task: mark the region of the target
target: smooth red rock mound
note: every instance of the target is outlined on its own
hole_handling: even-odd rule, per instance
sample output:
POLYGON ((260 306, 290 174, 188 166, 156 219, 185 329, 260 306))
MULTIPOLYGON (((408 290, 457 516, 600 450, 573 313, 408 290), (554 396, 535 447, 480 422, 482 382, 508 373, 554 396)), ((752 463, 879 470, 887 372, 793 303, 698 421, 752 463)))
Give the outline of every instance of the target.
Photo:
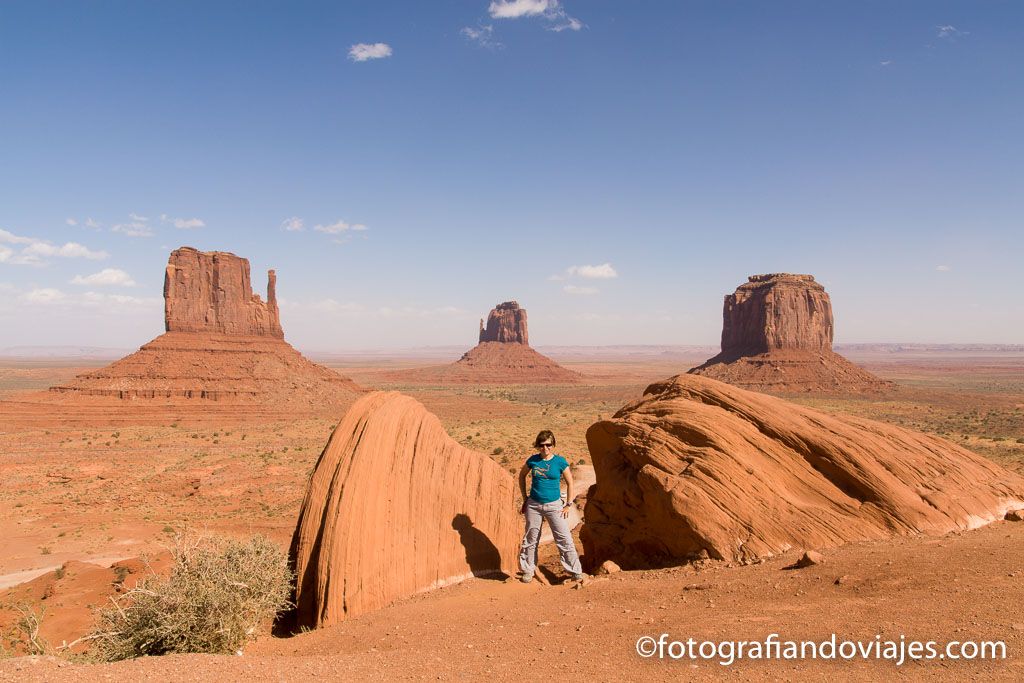
POLYGON ((296 614, 299 628, 324 626, 385 606, 397 599, 471 577, 513 572, 521 526, 515 503, 515 484, 511 476, 487 456, 466 449, 448 436, 438 419, 414 399, 395 392, 375 392, 357 401, 337 426, 316 465, 303 502, 290 552, 297 577, 296 614))
POLYGON ((598 479, 588 497, 581 537, 589 567, 610 558, 625 568, 678 564, 706 553, 713 558, 738 562, 767 557, 795 548, 823 548, 852 541, 974 528, 1001 517, 1024 501, 1024 479, 975 454, 939 438, 865 419, 829 414, 697 376, 680 375, 648 387, 643 398, 622 408, 612 419, 592 425, 586 435, 598 479))

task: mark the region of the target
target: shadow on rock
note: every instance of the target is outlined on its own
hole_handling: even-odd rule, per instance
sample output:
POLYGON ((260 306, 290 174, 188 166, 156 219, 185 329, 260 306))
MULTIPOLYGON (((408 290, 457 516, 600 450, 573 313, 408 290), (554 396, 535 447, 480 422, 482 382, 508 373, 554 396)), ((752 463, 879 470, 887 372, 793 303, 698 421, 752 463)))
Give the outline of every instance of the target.
POLYGON ((501 569, 501 559, 499 551, 486 534, 474 526, 471 519, 468 515, 460 513, 453 518, 451 525, 459 534, 461 543, 465 549, 466 559, 474 576, 488 579, 503 580, 509 577, 501 569))

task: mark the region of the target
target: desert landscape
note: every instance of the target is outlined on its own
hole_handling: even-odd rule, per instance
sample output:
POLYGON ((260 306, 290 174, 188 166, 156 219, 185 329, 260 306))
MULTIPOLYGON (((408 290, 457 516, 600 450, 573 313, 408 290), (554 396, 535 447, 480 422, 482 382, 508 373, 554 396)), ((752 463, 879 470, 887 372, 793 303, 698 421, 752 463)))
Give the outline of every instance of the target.
POLYGON ((929 2, 873 3, 625 3, 606 0, 474 0, 460 3, 17 2, 0 2, 0 515, 0 681, 333 681, 1024 680, 1024 331, 1020 103, 1023 7, 1014 3, 929 2))
MULTIPOLYGON (((245 259, 179 249, 170 255, 167 282, 238 281, 241 290, 165 289, 167 337, 187 335, 186 342, 146 344, 140 352, 106 366, 93 359, 4 359, 0 427, 5 484, 0 505, 0 626, 5 636, 0 675, 19 680, 66 680, 104 675, 169 678, 330 676, 342 670, 361 678, 495 677, 553 653, 564 671, 601 678, 613 667, 629 678, 657 679, 724 670, 718 662, 647 661, 634 653, 636 639, 650 632, 701 638, 763 638, 774 632, 795 639, 914 637, 999 640, 1012 654, 1024 641, 1024 623, 1009 605, 1022 604, 1017 552, 1024 535, 1019 519, 1024 497, 1024 348, 869 345, 841 349, 857 366, 832 351, 831 306, 819 287, 784 286, 740 325, 761 363, 749 373, 759 383, 768 364, 757 340, 771 330, 788 329, 774 344, 791 376, 778 400, 684 373, 703 364, 709 349, 678 347, 556 348, 542 363, 557 379, 524 370, 518 355, 507 364, 508 382, 495 381, 508 354, 498 349, 475 382, 412 350, 386 359, 328 357, 322 366, 299 355, 288 373, 258 375, 259 357, 281 342, 280 326, 225 328, 253 301, 245 259), (181 654, 104 664, 89 660, 98 609, 151 574, 169 571, 173 544, 192 534, 245 538, 261 533, 296 556, 298 607, 289 628, 264 626, 240 657, 181 654), (575 529, 591 577, 582 584, 566 580, 552 543, 542 544, 540 581, 525 585, 514 580, 521 523, 513 478, 538 429, 553 429, 579 480, 597 480, 576 499, 583 523, 575 529), (666 490, 713 485, 672 504, 678 518, 665 518, 657 498, 635 499, 618 458, 639 446, 662 450, 655 458, 692 456, 713 479, 684 477, 666 490), (827 449, 849 447, 854 468, 843 476, 808 461, 835 484, 811 483, 784 451, 800 443, 836 465, 844 458, 827 449), (664 390, 679 406, 679 428, 655 401, 635 436, 623 436, 616 423, 664 390), (809 376, 800 355, 805 345, 840 359, 809 376), (320 451, 341 458, 317 485, 320 451), (859 372, 848 393, 830 368, 859 372), (814 301, 824 326, 798 312, 802 301, 814 301), (759 412, 761 443, 743 432, 759 412), (213 361, 216 392, 199 392, 213 361), (341 509, 332 510, 333 482, 345 491, 341 509), (430 484, 437 468, 453 468, 444 483, 430 484), (894 458, 871 475, 867 459, 894 458), (480 467, 480 483, 466 482, 467 467, 480 467), (814 561, 794 569, 807 550, 814 561)), ((754 678, 887 675, 895 665, 885 660, 737 662, 728 671, 754 678)), ((1015 679, 1022 665, 1012 656, 996 661, 906 663, 914 674, 1015 679)), ((524 347, 528 333, 523 312, 512 333, 481 343, 524 347)), ((726 299, 724 340, 737 337, 731 300, 726 299)), ((502 327, 509 304, 491 311, 492 328, 502 327)))

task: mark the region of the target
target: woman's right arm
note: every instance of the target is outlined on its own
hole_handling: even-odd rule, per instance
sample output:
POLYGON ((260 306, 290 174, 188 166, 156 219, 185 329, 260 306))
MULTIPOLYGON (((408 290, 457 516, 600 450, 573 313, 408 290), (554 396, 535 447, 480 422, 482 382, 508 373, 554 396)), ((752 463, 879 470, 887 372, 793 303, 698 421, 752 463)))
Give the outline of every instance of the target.
POLYGON ((527 497, 526 481, 529 470, 528 464, 524 463, 518 474, 518 480, 522 501, 520 512, 525 514, 527 497))

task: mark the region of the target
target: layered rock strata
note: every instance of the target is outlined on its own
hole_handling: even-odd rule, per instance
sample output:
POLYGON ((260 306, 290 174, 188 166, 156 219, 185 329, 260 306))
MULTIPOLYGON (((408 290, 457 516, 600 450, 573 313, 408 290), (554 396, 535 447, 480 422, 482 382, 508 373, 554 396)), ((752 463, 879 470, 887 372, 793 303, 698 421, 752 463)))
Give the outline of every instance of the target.
POLYGON ((276 275, 274 270, 268 271, 267 301, 263 302, 251 289, 249 260, 226 252, 202 252, 190 247, 183 247, 171 252, 164 278, 165 328, 167 332, 191 332, 284 338, 276 297, 276 275))
POLYGON ((732 294, 725 296, 720 354, 688 372, 713 378, 745 388, 776 393, 849 393, 882 392, 892 389, 894 385, 875 376, 832 351, 834 320, 829 296, 812 275, 782 274, 753 275, 732 294))
POLYGON ((68 400, 88 396, 129 400, 140 399, 205 400, 263 404, 277 406, 302 406, 315 409, 347 404, 364 391, 347 378, 306 359, 283 339, 276 297, 276 276, 269 270, 267 303, 251 292, 248 260, 226 252, 201 252, 185 246, 170 254, 164 282, 166 333, 142 346, 138 351, 106 367, 80 375, 66 385, 51 387, 50 391, 68 400))
POLYGON ((485 326, 484 319, 480 321, 479 343, 490 342, 513 343, 528 345, 527 313, 515 300, 498 304, 489 314, 485 326))
POLYGON ((449 437, 438 419, 414 399, 395 392, 375 392, 358 400, 337 425, 316 465, 304 499, 291 546, 291 559, 297 575, 295 596, 297 627, 316 627, 328 625, 386 605, 405 596, 475 576, 496 575, 514 570, 521 525, 515 505, 516 485, 511 476, 488 457, 466 449, 449 437))
POLYGON ((1024 479, 984 458, 940 438, 866 419, 833 415, 701 377, 682 375, 649 386, 641 399, 622 408, 611 420, 595 423, 586 434, 598 481, 588 495, 581 535, 588 563, 595 567, 608 558, 627 568, 673 565, 701 556, 740 562, 767 557, 795 548, 823 548, 853 541, 921 533, 937 534, 976 527, 1000 518, 1024 499, 1024 479))

